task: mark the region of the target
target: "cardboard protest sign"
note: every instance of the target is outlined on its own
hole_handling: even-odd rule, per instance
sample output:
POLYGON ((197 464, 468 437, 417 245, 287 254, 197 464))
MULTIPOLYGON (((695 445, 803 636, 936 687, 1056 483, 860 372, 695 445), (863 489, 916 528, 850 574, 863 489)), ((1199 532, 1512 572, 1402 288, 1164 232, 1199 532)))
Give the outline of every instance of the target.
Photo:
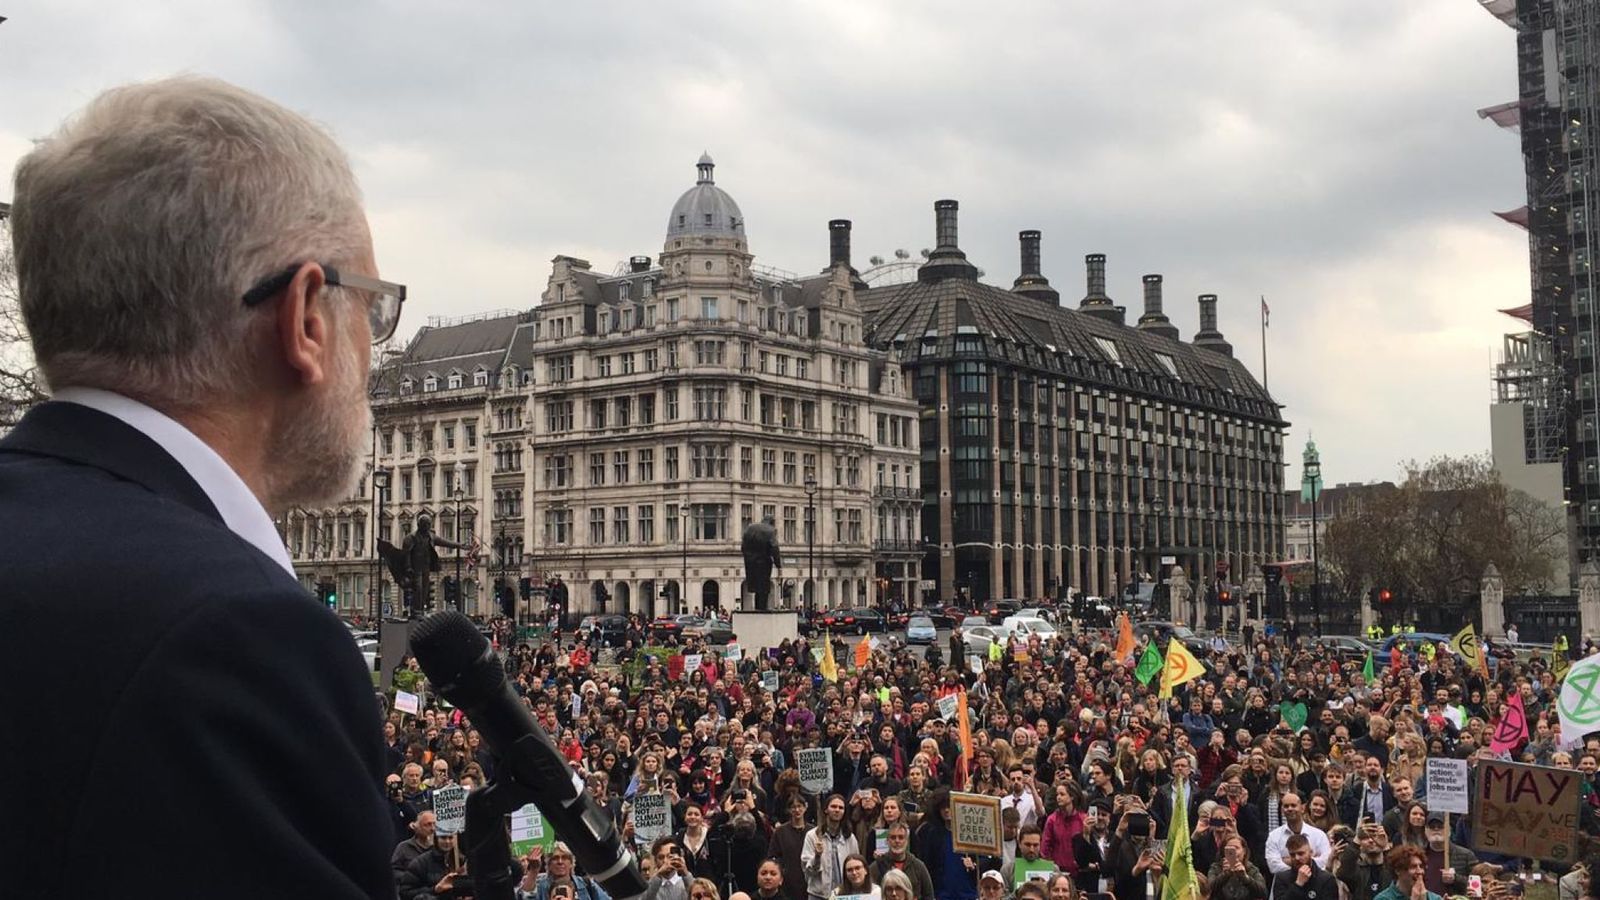
POLYGON ((769 693, 776 693, 781 689, 779 673, 775 670, 768 670, 762 674, 762 688, 769 693))
POLYGON ((671 807, 664 794, 637 794, 633 801, 633 817, 635 833, 639 841, 647 843, 671 834, 673 830, 671 807))
POLYGON ((433 810, 436 817, 436 831, 442 834, 460 834, 464 831, 465 821, 465 806, 467 791, 459 785, 451 785, 433 790, 432 795, 433 810))
POLYGON ((510 815, 511 846, 513 855, 519 859, 525 856, 536 846, 541 847, 545 853, 549 853, 553 848, 555 841, 554 831, 546 825, 542 815, 531 802, 510 815))
POLYGON ((1473 839, 1476 849, 1507 855, 1562 862, 1576 860, 1581 782, 1581 774, 1575 770, 1482 760, 1478 766, 1478 783, 1474 794, 1473 839))
POLYGON ((1426 768, 1426 782, 1427 786, 1426 803, 1429 812, 1464 814, 1469 812, 1469 795, 1468 764, 1466 760, 1436 757, 1428 757, 1426 768))
POLYGON ((724 647, 723 658, 726 660, 742 660, 742 650, 738 643, 730 643, 724 647))
POLYGON ((953 693, 938 699, 937 704, 938 711, 941 718, 947 721, 957 714, 958 696, 953 693))
POLYGON ((395 699, 395 709, 413 715, 419 715, 420 701, 417 694, 404 691, 397 691, 395 699))
POLYGON ((797 749, 796 754, 802 789, 808 793, 818 793, 830 789, 834 779, 832 753, 832 748, 824 748, 797 749))
POLYGON ((702 654, 684 654, 684 678, 687 679, 693 672, 701 667, 703 660, 702 654))
POLYGON ((1036 880, 1047 881, 1057 870, 1057 866, 1053 860, 1045 858, 1030 862, 1018 855, 1013 865, 1014 879, 1013 888, 1018 887, 1030 880, 1036 880))
POLYGON ((952 845, 955 852, 999 856, 1002 852, 1002 835, 1000 799, 992 796, 962 793, 950 793, 950 804, 952 831, 952 845))

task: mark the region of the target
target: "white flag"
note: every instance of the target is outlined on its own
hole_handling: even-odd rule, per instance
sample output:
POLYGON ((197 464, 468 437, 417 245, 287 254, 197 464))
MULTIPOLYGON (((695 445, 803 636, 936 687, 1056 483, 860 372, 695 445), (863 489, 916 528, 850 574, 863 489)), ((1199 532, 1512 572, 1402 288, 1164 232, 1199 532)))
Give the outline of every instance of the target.
POLYGON ((1561 727, 1561 742, 1564 747, 1581 745, 1586 734, 1600 730, 1600 653, 1587 657, 1572 665, 1562 683, 1557 703, 1561 727))

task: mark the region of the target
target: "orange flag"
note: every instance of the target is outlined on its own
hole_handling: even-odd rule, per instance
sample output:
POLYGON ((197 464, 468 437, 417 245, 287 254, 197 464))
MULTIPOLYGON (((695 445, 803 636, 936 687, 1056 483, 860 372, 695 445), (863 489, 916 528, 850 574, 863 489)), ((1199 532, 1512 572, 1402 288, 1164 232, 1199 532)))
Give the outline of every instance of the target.
POLYGON ((861 641, 855 646, 854 655, 854 659, 855 665, 858 670, 866 668, 870 660, 871 648, 868 636, 863 635, 861 641))
POLYGON ((973 752, 972 737, 966 690, 962 690, 957 695, 957 709, 958 731, 961 753, 958 763, 959 786, 964 788, 973 752))
POLYGON ((1126 613, 1121 613, 1118 620, 1118 635, 1115 650, 1115 655, 1118 663, 1125 665, 1131 661, 1136 647, 1136 642, 1130 620, 1126 613))

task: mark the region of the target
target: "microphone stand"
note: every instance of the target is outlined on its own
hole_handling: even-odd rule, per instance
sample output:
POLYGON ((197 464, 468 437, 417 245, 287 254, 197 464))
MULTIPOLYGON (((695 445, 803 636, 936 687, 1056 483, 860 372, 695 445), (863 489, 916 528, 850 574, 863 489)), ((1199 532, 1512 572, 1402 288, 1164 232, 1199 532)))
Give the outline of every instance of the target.
POLYGON ((482 788, 469 793, 465 802, 465 833, 463 839, 476 897, 480 900, 513 900, 518 870, 514 865, 504 818, 534 800, 533 793, 511 779, 494 781, 482 788))

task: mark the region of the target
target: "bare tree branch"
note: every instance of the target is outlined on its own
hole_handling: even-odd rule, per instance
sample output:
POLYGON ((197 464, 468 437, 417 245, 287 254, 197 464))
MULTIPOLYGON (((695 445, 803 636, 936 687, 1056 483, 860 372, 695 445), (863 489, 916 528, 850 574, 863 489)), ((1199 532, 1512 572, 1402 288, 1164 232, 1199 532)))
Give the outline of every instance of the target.
POLYGON ((29 408, 47 399, 43 382, 35 366, 28 337, 23 324, 18 303, 19 298, 9 228, 5 220, 0 220, 0 432, 12 427, 29 408))

